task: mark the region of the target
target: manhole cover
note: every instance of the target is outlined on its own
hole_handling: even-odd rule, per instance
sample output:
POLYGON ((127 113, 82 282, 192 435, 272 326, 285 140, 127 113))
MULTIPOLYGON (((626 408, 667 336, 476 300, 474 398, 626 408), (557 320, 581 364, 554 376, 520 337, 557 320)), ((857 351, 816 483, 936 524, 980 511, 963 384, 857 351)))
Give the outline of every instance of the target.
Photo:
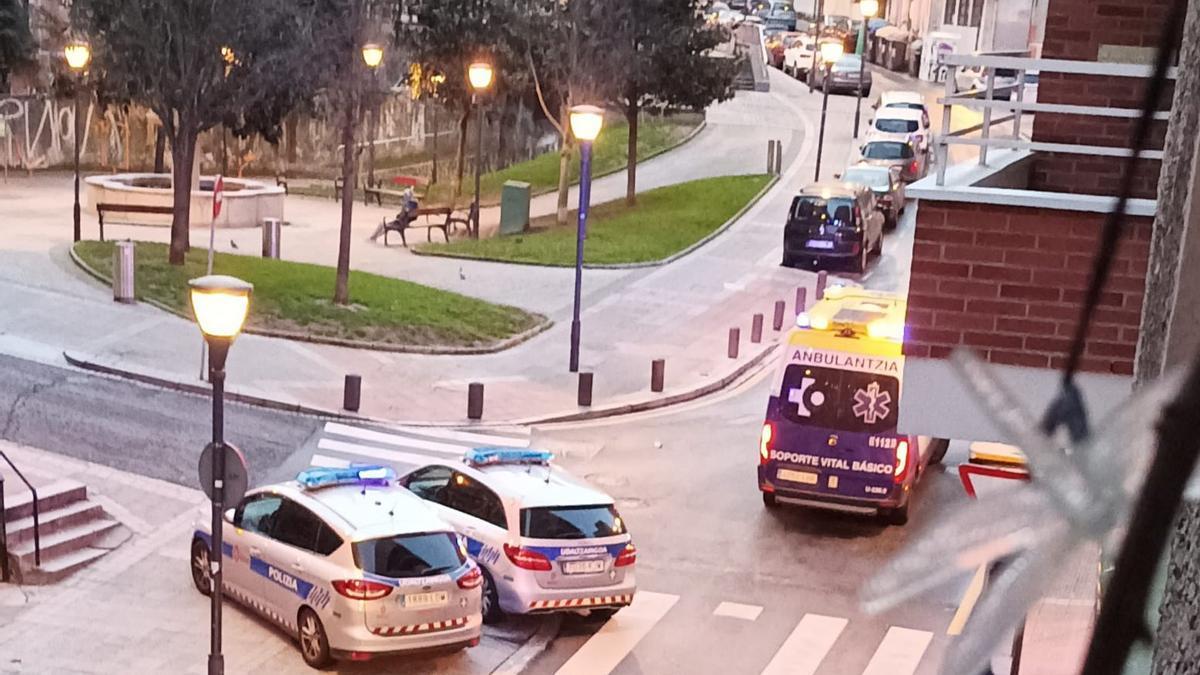
POLYGON ((639 498, 623 498, 616 501, 622 509, 636 509, 646 507, 648 502, 639 498))
POLYGON ((603 474, 589 474, 584 477, 589 482, 599 486, 610 487, 623 487, 629 484, 628 478, 623 476, 615 476, 603 474))

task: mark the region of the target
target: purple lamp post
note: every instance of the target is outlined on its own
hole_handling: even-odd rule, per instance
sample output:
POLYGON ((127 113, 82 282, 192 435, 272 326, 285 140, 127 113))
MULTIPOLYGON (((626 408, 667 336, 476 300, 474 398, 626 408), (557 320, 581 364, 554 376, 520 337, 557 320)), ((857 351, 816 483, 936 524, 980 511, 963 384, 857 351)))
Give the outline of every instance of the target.
POLYGON ((570 122, 572 135, 580 142, 581 158, 575 274, 573 318, 571 326, 571 339, 569 368, 572 373, 579 371, 579 362, 581 327, 581 299, 583 254, 590 195, 591 169, 591 154, 592 144, 597 137, 603 125, 604 111, 599 107, 588 105, 578 105, 570 109, 570 122))

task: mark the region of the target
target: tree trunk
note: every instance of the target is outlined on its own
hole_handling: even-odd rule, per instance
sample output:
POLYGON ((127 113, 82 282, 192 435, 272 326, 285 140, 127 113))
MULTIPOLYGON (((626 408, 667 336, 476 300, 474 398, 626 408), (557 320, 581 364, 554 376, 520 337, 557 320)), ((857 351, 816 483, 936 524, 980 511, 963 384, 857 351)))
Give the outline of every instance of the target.
POLYGON ((352 84, 347 87, 341 140, 343 145, 341 209, 338 256, 333 303, 346 306, 349 302, 349 289, 348 284, 354 191, 357 177, 355 143, 355 130, 358 118, 358 102, 355 88, 352 84))
POLYGON ((165 157, 166 135, 165 130, 162 125, 159 125, 156 131, 154 153, 154 173, 160 174, 165 172, 165 157))
POLYGON ((368 126, 369 130, 368 135, 369 140, 368 151, 368 182, 373 188, 375 184, 375 141, 377 140, 378 128, 379 106, 374 104, 370 108, 368 126))
MULTIPOLYGON (((1195 309, 1198 302, 1194 272, 1200 245, 1200 177, 1195 174, 1200 132, 1200 74, 1193 68, 1180 68, 1176 82, 1158 187, 1158 205, 1153 231, 1137 357, 1136 380, 1140 385, 1159 377, 1165 369, 1178 367, 1191 359, 1196 348, 1195 309)), ((1200 660, 1200 641, 1197 637, 1197 627, 1200 623, 1200 505, 1186 501, 1179 511, 1166 568, 1166 583, 1159 613, 1152 672, 1156 675, 1183 675, 1193 673, 1200 660)), ((1195 64, 1200 57, 1200 0, 1192 0, 1188 6, 1178 64, 1195 64)))
POLYGON ((459 133, 456 162, 456 171, 454 181, 453 197, 455 200, 461 195, 465 170, 467 139, 471 112, 471 107, 468 107, 464 112, 459 121, 459 133))
POLYGON ((183 265, 189 248, 191 187, 193 179, 193 160, 195 155, 198 132, 190 119, 184 118, 180 122, 171 141, 173 164, 172 168, 173 214, 169 255, 169 262, 173 265, 183 265))
POLYGON ((627 160, 627 182, 626 205, 631 206, 636 205, 636 178, 638 158, 637 152, 638 138, 638 127, 640 106, 637 93, 631 85, 627 105, 625 110, 628 129, 627 160))
POLYGON ((294 112, 289 115, 285 121, 285 141, 286 161, 285 174, 297 160, 298 132, 298 115, 294 112))
POLYGON ((569 212, 570 164, 573 146, 571 135, 569 131, 570 126, 569 107, 565 105, 561 107, 561 126, 563 130, 560 151, 560 164, 556 218, 556 223, 560 226, 567 225, 569 212))

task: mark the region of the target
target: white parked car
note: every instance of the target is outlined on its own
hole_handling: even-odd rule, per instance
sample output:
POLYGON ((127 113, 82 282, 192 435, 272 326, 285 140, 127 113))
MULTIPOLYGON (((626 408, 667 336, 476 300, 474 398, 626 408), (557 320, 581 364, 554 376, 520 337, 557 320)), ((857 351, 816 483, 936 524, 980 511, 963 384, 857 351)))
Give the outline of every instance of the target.
POLYGON ((782 68, 785 73, 799 79, 806 79, 813 63, 816 50, 816 43, 811 34, 801 34, 795 38, 793 44, 784 51, 783 67, 782 68))
MULTIPOLYGON (((312 468, 301 472, 294 481, 253 489, 225 515, 222 590, 298 640, 303 660, 314 668, 327 668, 336 658, 366 660, 379 655, 425 649, 476 646, 481 636, 481 570, 469 557, 462 538, 426 504, 395 483, 395 471, 383 466, 355 466, 344 469, 312 468)), ((207 596, 212 590, 212 537, 208 522, 201 522, 194 531, 190 551, 192 579, 198 591, 207 596)))
MULTIPOLYGON (((987 86, 987 72, 983 67, 975 67, 960 67, 955 70, 955 82, 956 92, 977 91, 982 98, 987 86)), ((993 86, 994 97, 1008 98, 1018 82, 1018 71, 1005 68, 996 68, 993 86)))
POLYGON ((552 453, 526 449, 479 448, 468 451, 461 462, 428 464, 414 470, 399 480, 414 494, 426 500, 465 537, 468 553, 483 570, 483 620, 489 623, 501 620, 505 613, 520 614, 586 611, 603 615, 613 613, 632 602, 636 591, 635 568, 637 550, 612 498, 551 464, 552 453))
POLYGON ((908 142, 920 153, 928 152, 931 136, 927 117, 922 111, 904 108, 889 107, 879 109, 869 124, 868 140, 898 140, 908 142))

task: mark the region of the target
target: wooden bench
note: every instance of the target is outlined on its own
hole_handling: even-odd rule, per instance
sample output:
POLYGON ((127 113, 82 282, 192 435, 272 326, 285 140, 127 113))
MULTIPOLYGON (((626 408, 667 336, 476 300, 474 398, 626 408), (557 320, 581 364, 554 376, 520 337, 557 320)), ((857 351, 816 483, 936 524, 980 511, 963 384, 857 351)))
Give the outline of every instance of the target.
POLYGON ((402 201, 405 194, 405 188, 412 188, 414 198, 419 202, 424 199, 425 191, 420 188, 428 188, 420 178, 412 176, 395 176, 388 181, 392 187, 385 187, 384 180, 379 180, 364 187, 364 205, 369 205, 370 199, 374 198, 379 206, 382 206, 382 197, 387 196, 402 201))
POLYGON ((427 229, 427 241, 432 241, 432 230, 437 229, 442 231, 446 242, 449 242, 449 230, 454 222, 458 220, 453 217, 453 209, 446 207, 437 208, 418 208, 409 213, 407 219, 403 218, 404 214, 398 214, 396 218, 385 222, 383 235, 385 247, 388 245, 388 232, 397 232, 402 238, 403 245, 407 247, 406 230, 417 228, 427 229), (419 218, 424 218, 424 223, 417 223, 419 218), (434 219, 443 218, 441 223, 434 219))
POLYGON ((120 204, 100 203, 96 206, 99 225, 100 241, 104 242, 104 219, 106 213, 125 213, 148 214, 173 215, 175 209, 171 206, 164 206, 129 204, 120 204))

